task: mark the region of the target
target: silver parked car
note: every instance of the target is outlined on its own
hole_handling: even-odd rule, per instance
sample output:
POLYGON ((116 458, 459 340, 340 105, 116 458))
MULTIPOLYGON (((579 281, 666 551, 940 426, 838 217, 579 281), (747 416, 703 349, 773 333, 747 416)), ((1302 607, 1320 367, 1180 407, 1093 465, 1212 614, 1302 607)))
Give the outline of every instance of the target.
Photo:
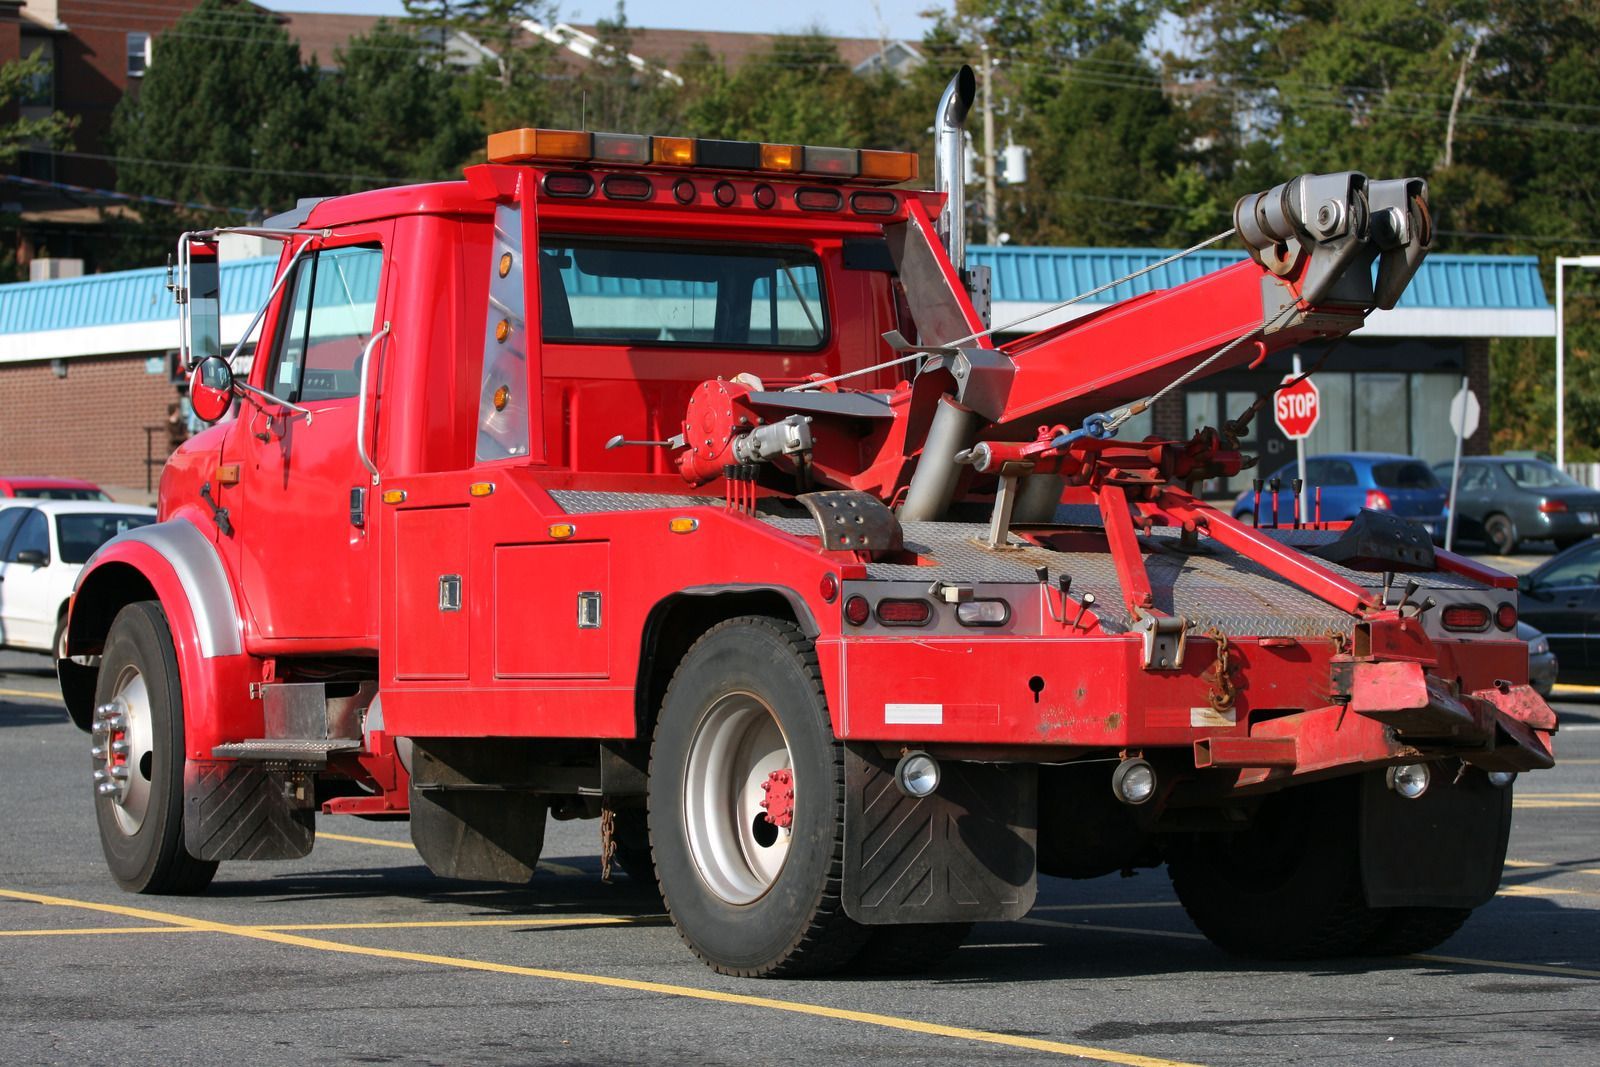
MULTIPOLYGON (((1552 464, 1539 459, 1503 457, 1463 457, 1456 504, 1457 537, 1486 542, 1500 555, 1510 554, 1522 540, 1552 540, 1562 549, 1600 532, 1600 491, 1589 489, 1552 464)), ((1452 465, 1444 462, 1432 468, 1442 484, 1448 489, 1452 465)))

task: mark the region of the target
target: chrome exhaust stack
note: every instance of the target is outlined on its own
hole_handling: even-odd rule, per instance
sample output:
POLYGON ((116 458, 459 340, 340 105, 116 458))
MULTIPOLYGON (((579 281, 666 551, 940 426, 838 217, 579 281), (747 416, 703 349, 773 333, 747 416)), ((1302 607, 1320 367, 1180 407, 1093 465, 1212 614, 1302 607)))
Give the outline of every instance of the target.
POLYGON ((963 65, 949 83, 939 102, 935 124, 936 142, 934 184, 935 191, 947 193, 946 202, 936 222, 936 232, 957 272, 964 270, 966 241, 964 192, 965 188, 965 122, 976 96, 976 78, 972 67, 963 65))

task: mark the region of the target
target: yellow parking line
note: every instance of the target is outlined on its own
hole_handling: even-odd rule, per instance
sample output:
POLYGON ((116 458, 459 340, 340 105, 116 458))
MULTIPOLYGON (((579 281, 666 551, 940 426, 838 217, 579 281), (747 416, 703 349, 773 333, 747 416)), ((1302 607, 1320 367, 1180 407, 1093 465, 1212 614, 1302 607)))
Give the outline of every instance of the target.
POLYGON ((1514 802, 1514 808, 1531 809, 1575 809, 1600 807, 1600 800, 1525 800, 1518 797, 1514 802))
POLYGON ((0 696, 24 697, 44 701, 56 703, 63 703, 62 699, 59 694, 52 694, 48 692, 44 692, 7 688, 0 688, 0 696))
POLYGON ((1530 885, 1510 885, 1502 887, 1497 893, 1498 896, 1509 897, 1536 897, 1578 895, 1594 895, 1581 890, 1546 887, 1530 885))
MULTIPOLYGON (((411 842, 324 832, 319 831, 316 837, 320 840, 328 840, 410 850, 415 850, 411 842)), ((573 866, 542 860, 537 864, 537 868, 562 877, 585 876, 586 872, 579 868, 573 866)))
POLYGON ((732 993, 695 987, 506 964, 466 958, 384 949, 304 937, 289 933, 211 921, 178 914, 1 889, 0 896, 50 906, 71 907, 328 952, 414 962, 452 968, 522 976, 587 985, 623 989, 857 1023, 906 1032, 1141 1067, 1193 1067, 1176 1061, 1093 1047, 788 1000, 732 993))
POLYGON ((1203 934, 1182 931, 1160 930, 1089 923, 1069 922, 1028 917, 1025 917, 1014 921, 1027 925, 1111 933, 1122 933, 1178 939, 1203 941, 1207 940, 1203 934))
POLYGON ((1066 911, 1119 910, 1128 909, 1172 908, 1181 907, 1178 901, 1153 901, 1149 902, 1094 903, 1072 904, 1040 905, 1032 909, 1033 912, 1066 911))
MULTIPOLYGON (((654 926, 667 924, 670 920, 664 915, 646 916, 528 917, 517 919, 495 919, 286 924, 249 925, 251 930, 300 932, 309 931, 484 927, 551 928, 607 925, 654 926)), ((161 934, 214 932, 196 927, 166 925, 135 927, 90 927, 13 930, 0 930, 0 937, 73 936, 97 936, 131 934, 161 934)))

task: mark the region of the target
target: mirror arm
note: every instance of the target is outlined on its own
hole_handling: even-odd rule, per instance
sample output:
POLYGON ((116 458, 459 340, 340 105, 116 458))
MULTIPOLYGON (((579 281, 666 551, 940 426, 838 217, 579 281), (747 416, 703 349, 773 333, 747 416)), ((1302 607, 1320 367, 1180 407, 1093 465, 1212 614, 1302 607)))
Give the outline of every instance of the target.
POLYGON ((308 426, 312 424, 313 418, 313 411, 248 384, 238 379, 234 379, 234 389, 252 395, 300 414, 304 415, 308 426))
POLYGON ((309 238, 302 242, 279 275, 271 290, 240 337, 227 361, 231 367, 242 351, 249 339, 263 319, 268 309, 283 288, 287 280, 293 273, 295 267, 313 242, 309 238))

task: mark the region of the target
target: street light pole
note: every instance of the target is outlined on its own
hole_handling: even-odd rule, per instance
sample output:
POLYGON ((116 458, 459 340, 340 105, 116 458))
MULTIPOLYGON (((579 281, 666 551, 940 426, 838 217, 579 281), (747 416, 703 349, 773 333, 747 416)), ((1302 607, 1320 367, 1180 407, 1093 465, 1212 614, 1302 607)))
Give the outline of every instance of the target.
POLYGON ((1564 268, 1568 266, 1600 269, 1600 255, 1571 257, 1557 257, 1555 262, 1556 300, 1556 466, 1564 467, 1565 448, 1564 417, 1564 268))

